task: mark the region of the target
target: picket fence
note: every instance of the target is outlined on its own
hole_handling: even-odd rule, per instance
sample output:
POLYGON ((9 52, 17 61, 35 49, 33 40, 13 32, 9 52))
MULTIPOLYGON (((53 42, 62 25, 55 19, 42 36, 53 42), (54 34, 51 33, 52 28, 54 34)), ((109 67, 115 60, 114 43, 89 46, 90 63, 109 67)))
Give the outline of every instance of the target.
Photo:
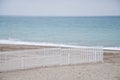
MULTIPOLYGON (((26 56, 16 58, 14 59, 8 59, 7 56, 0 56, 0 72, 9 71, 22 69, 26 69, 40 67, 49 66, 53 66, 58 65, 56 66, 63 65, 70 65, 74 64, 89 63, 103 62, 103 48, 101 47, 96 47, 92 48, 45 48, 37 51, 39 55, 35 56, 25 57, 26 56)), ((27 53, 28 53, 32 52, 28 50, 27 53)), ((10 55, 10 53, 9 52, 5 53, 10 55)), ((22 52, 19 53, 23 54, 22 52)))

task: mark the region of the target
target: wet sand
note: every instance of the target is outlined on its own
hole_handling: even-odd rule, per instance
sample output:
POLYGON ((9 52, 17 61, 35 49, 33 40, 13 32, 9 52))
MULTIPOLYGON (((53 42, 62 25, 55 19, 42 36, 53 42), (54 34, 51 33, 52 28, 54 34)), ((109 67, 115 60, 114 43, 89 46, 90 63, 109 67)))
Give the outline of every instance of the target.
POLYGON ((36 49, 49 48, 53 48, 55 47, 49 46, 42 46, 28 45, 19 45, 5 44, 0 44, 0 52, 6 51, 10 51, 23 50, 36 49))

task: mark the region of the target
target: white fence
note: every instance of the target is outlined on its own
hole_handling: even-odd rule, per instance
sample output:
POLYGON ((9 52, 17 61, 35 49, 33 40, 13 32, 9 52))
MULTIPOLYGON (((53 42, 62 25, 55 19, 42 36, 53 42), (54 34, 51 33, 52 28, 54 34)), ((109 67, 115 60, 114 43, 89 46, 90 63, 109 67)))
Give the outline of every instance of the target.
POLYGON ((68 48, 64 49, 58 48, 47 48, 35 51, 29 51, 29 50, 25 52, 20 52, 19 50, 18 54, 16 51, 17 55, 22 54, 28 53, 26 54, 30 55, 28 54, 37 52, 37 55, 36 56, 32 55, 34 56, 24 57, 26 56, 22 57, 17 57, 9 59, 9 56, 5 56, 3 57, 2 55, 6 54, 10 54, 9 55, 13 53, 12 51, 12 53, 8 52, 7 53, 3 52, 1 56, 0 61, 1 59, 0 64, 0 72, 5 71, 10 71, 20 69, 26 69, 39 67, 46 66, 64 65, 74 64, 87 63, 98 62, 102 62, 103 60, 103 50, 100 46, 100 48, 68 48))

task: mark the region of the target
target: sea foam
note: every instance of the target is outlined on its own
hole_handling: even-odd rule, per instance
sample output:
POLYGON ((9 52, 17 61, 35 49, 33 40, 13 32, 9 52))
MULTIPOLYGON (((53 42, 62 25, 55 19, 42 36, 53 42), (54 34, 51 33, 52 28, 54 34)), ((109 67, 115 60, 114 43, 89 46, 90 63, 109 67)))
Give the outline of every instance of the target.
MULTIPOLYGON (((30 42, 30 41, 21 41, 21 40, 17 40, 17 39, 8 39, 8 40, 7 39, 5 40, 5 39, 0 40, 0 44, 14 44, 15 45, 57 46, 57 47, 71 47, 71 48, 91 48, 92 47, 93 48, 93 46, 76 46, 76 45, 66 45, 66 44, 54 44, 54 43, 48 43, 48 42, 30 42)), ((103 47, 103 49, 107 49, 107 50, 120 50, 120 47, 103 47)), ((99 46, 94 46, 94 47, 99 47, 99 46)), ((101 46, 100 46, 101 47, 101 46)))

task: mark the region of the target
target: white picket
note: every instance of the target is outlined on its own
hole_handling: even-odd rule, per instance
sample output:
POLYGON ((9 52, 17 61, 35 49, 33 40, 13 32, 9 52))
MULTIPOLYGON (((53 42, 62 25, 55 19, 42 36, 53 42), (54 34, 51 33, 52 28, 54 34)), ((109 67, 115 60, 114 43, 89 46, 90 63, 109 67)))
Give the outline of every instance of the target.
MULTIPOLYGON (((85 63, 98 62, 103 62, 103 48, 101 47, 96 47, 92 48, 68 48, 64 49, 60 48, 47 48, 47 49, 45 48, 37 52, 40 52, 40 55, 39 56, 29 57, 23 57, 12 60, 8 60, 10 61, 4 63, 0 63, 1 64, 3 65, 0 65, 1 69, 0 67, 0 71, 7 71, 11 70, 24 69, 37 67, 46 66, 62 65, 77 64, 85 63), (15 65, 11 67, 10 66, 10 65, 15 65), (21 66, 21 67, 19 66, 20 64, 21 66), (9 68, 6 67, 8 66, 9 68)), ((4 56, 4 59, 7 59, 7 56, 4 56)), ((2 58, 1 56, 0 58, 2 58)))

